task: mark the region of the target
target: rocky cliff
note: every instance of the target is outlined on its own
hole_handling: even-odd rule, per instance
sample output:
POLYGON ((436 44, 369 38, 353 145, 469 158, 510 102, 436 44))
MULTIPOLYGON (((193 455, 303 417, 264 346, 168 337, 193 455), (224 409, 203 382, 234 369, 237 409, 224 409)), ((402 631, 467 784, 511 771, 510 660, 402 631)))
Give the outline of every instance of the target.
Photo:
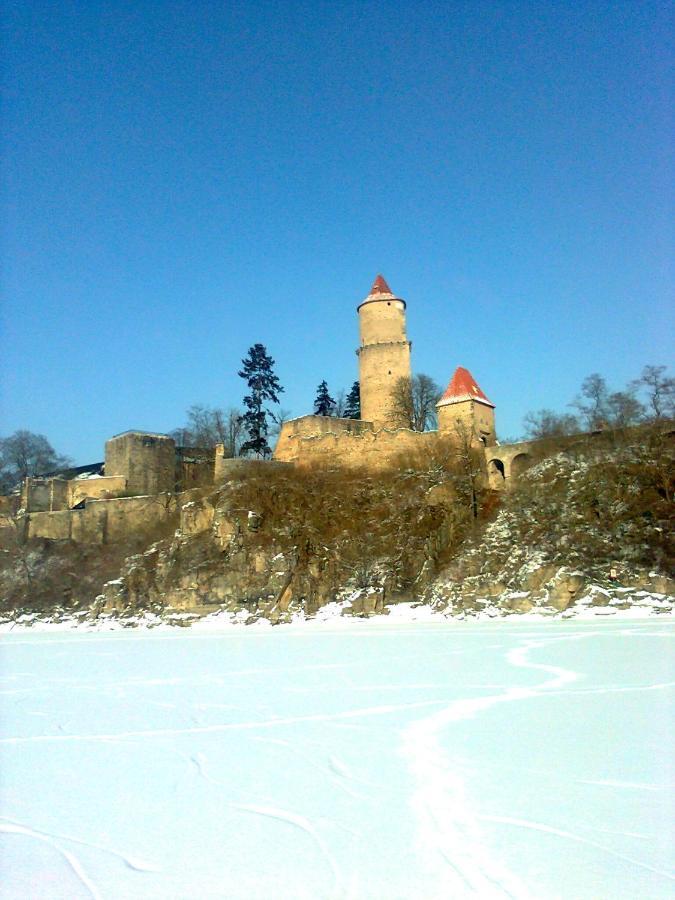
POLYGON ((522 475, 516 488, 500 495, 485 489, 475 460, 428 459, 425 464, 376 475, 255 467, 216 490, 183 493, 170 532, 122 549, 81 548, 43 543, 23 549, 18 557, 6 556, 0 578, 6 616, 34 608, 64 610, 75 607, 126 616, 146 609, 165 615, 177 610, 205 613, 222 608, 236 612, 243 621, 264 617, 276 624, 299 613, 310 616, 331 601, 343 601, 344 612, 359 615, 386 613, 392 602, 416 600, 453 615, 518 613, 536 609, 553 614, 568 614, 586 605, 620 608, 637 604, 660 610, 673 608, 675 584, 672 579, 673 453, 671 438, 648 431, 600 448, 590 440, 549 456, 522 475))

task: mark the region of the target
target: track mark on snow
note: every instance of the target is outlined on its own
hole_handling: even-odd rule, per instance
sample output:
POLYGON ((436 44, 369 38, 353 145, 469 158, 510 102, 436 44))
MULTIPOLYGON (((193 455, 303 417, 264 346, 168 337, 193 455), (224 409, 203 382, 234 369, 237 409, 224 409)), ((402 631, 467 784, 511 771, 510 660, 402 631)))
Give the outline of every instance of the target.
POLYGON ((29 829, 14 820, 1 816, 0 821, 0 831, 2 831, 4 821, 15 828, 23 829, 31 832, 33 836, 73 843, 103 852, 118 858, 130 869, 140 872, 158 872, 162 869, 155 865, 136 858, 132 856, 99 844, 70 836, 41 829, 29 829))
POLYGON ((274 819, 291 825, 305 832, 314 840, 329 863, 334 877, 336 887, 342 894, 342 877, 338 866, 327 845, 307 818, 301 815, 279 808, 254 804, 243 804, 235 803, 230 805, 234 808, 242 811, 274 819))
MULTIPOLYGON (((417 786, 411 801, 418 822, 418 846, 420 854, 436 872, 442 889, 450 896, 458 896, 459 892, 466 889, 484 898, 526 898, 530 894, 519 878, 501 866, 484 842, 476 817, 465 794, 464 783, 453 762, 444 751, 440 739, 442 732, 453 723, 472 718, 498 704, 540 697, 545 692, 558 690, 578 679, 578 673, 562 667, 533 661, 528 658, 529 652, 560 640, 526 639, 523 643, 509 650, 504 656, 511 666, 542 672, 550 677, 535 686, 511 687, 500 693, 476 698, 465 698, 454 701, 444 709, 416 722, 404 729, 402 736, 402 750, 417 786), (444 865, 439 867, 438 860, 443 860, 444 865)), ((567 636, 561 640, 572 640, 593 636, 589 634, 567 636)))
POLYGON ((595 780, 585 779, 578 782, 587 785, 626 789, 652 791, 657 792, 668 790, 668 786, 630 782, 625 782, 617 780, 595 780))
POLYGON ((171 737, 190 734, 201 734, 218 733, 231 730, 246 730, 275 727, 310 722, 332 722, 337 720, 386 715, 412 709, 432 707, 446 704, 447 700, 430 700, 399 704, 394 704, 362 708, 334 713, 320 713, 301 716, 281 717, 263 721, 226 723, 206 726, 199 726, 184 728, 153 729, 101 734, 71 734, 4 737, 0 739, 0 744, 15 744, 72 741, 104 741, 118 739, 145 737, 171 737))
POLYGON ((56 841, 45 835, 26 827, 20 825, 9 823, 0 823, 0 833, 16 834, 32 838, 46 843, 57 851, 66 861, 77 878, 95 900, 102 900, 102 896, 99 892, 94 882, 89 878, 77 857, 73 854, 59 846, 56 841))
POLYGON ((538 822, 511 817, 488 815, 479 815, 479 820, 509 825, 521 828, 535 830, 586 845, 626 862, 644 869, 671 881, 675 881, 675 876, 667 872, 658 869, 648 864, 625 855, 605 846, 598 842, 564 830, 538 822))

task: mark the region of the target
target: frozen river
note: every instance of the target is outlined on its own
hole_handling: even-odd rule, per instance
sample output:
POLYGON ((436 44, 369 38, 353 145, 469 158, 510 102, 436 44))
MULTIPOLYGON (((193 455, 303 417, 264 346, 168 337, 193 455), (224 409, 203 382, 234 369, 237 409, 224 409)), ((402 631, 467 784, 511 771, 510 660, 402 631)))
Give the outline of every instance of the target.
POLYGON ((421 898, 570 898, 671 898, 675 891, 672 853, 673 619, 648 620, 524 621, 395 624, 385 620, 270 628, 131 630, 115 633, 14 633, 2 637, 0 745, 0 898, 312 898, 421 898))

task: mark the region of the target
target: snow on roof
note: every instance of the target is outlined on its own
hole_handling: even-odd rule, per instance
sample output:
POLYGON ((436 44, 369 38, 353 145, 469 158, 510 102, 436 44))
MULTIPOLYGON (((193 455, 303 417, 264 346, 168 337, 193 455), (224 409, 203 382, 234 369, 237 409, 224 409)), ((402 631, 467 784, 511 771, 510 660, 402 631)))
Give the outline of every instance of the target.
POLYGON ((462 402, 468 400, 473 400, 494 408, 495 406, 486 396, 478 385, 469 371, 462 367, 458 367, 455 372, 446 390, 437 406, 447 405, 462 402))
POLYGON ((385 300, 390 302, 393 300, 399 301, 405 305, 405 301, 392 292, 388 284, 382 275, 378 274, 375 279, 368 295, 358 308, 366 303, 385 300))
POLYGON ((375 279, 370 291, 369 296, 386 293, 387 294, 391 294, 392 292, 383 276, 380 274, 378 274, 375 279))
POLYGON ((136 429, 132 429, 121 433, 116 434, 109 440, 113 440, 122 437, 133 435, 170 439, 170 436, 164 433, 160 433, 136 429))

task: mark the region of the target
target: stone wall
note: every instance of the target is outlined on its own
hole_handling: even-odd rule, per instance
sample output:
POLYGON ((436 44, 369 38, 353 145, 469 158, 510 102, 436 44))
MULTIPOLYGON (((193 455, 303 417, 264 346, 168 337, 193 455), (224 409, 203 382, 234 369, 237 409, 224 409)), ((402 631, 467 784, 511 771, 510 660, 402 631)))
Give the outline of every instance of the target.
POLYGON ((125 478, 120 475, 112 475, 93 478, 81 479, 76 479, 66 482, 68 489, 67 504, 70 509, 84 500, 110 499, 125 492, 127 487, 125 478))
POLYGON ((60 477, 48 478, 26 478, 22 486, 21 507, 28 512, 52 512, 71 509, 85 499, 107 499, 123 493, 126 488, 126 479, 122 476, 105 476, 101 477, 66 480, 60 477))
POLYGON ((52 492, 51 479, 47 479, 28 477, 23 480, 21 491, 21 507, 27 510, 44 511, 48 511, 52 508, 51 504, 52 492))
POLYGON ((206 487, 214 482, 214 465, 215 449, 182 447, 177 449, 176 458, 176 489, 181 492, 200 487, 206 487))
POLYGON ((371 423, 354 420, 325 417, 307 416, 284 423, 274 454, 274 459, 299 465, 342 465, 352 468, 368 467, 374 469, 385 469, 408 455, 412 461, 419 455, 427 453, 438 446, 438 436, 436 432, 415 432, 408 429, 383 429, 376 431, 371 423))
POLYGON ((0 516, 5 515, 14 515, 20 506, 20 499, 17 495, 13 494, 11 495, 0 495, 0 516))
POLYGON ((471 436, 473 444, 491 446, 496 443, 495 424, 495 414, 493 408, 485 404, 470 400, 460 402, 438 404, 438 431, 451 437, 457 435, 458 430, 465 430, 467 434, 471 436))
POLYGON ((135 495, 147 495, 176 490, 176 447, 173 439, 165 435, 132 431, 115 436, 106 442, 105 453, 105 475, 119 475, 126 479, 128 492, 135 495))
POLYGON ((98 544, 119 542, 133 534, 153 529, 170 520, 177 510, 177 501, 175 495, 164 495, 86 501, 84 509, 47 512, 32 512, 27 515, 27 537, 54 540, 72 540, 79 543, 91 543, 98 544))
POLYGON ((90 505, 96 508, 97 504, 105 504, 105 510, 107 514, 106 529, 106 542, 113 543, 124 539, 131 532, 138 532, 147 528, 151 529, 167 521, 176 512, 177 500, 175 495, 166 494, 152 496, 121 498, 117 500, 105 501, 95 501, 90 505))
POLYGON ((281 460, 238 458, 227 457, 220 454, 217 446, 214 469, 214 480, 215 484, 221 484, 224 482, 244 476, 249 473, 256 473, 260 471, 262 467, 280 467, 287 464, 281 460))
POLYGON ((29 514, 27 538, 43 538, 51 540, 69 540, 71 535, 71 510, 49 512, 34 512, 29 514))

